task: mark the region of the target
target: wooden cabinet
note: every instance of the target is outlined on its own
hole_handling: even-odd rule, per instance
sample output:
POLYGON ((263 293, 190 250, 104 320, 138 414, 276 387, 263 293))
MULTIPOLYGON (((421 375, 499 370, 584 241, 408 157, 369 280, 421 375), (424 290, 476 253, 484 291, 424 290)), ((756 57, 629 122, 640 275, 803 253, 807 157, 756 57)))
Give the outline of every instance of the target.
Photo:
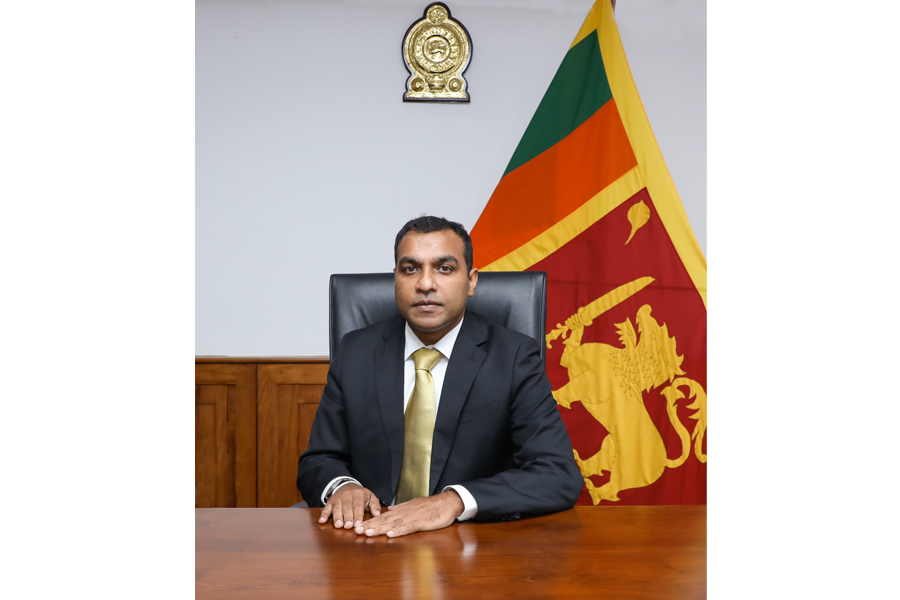
POLYGON ((256 479, 257 475, 256 442, 256 366, 243 364, 196 364, 195 369, 195 507, 254 507, 257 501, 256 479))
POLYGON ((253 358, 197 357, 195 367, 195 463, 196 507, 288 507, 302 500, 295 483, 298 458, 307 447, 312 423, 326 381, 329 363, 327 358, 253 358))
POLYGON ((258 428, 258 507, 278 507, 291 506, 303 499, 296 487, 298 457, 307 449, 312 424, 327 377, 328 364, 268 364, 258 366, 257 376, 258 428))

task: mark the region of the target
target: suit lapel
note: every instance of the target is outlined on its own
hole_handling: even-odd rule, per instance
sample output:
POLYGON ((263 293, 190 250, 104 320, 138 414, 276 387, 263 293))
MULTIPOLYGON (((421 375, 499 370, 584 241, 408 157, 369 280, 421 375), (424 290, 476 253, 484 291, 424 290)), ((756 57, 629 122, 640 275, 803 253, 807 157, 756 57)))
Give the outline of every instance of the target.
POLYGON ((430 478, 431 494, 435 493, 436 487, 447 461, 455 437, 459 416, 475 377, 486 355, 485 351, 479 346, 487 340, 487 324, 472 313, 467 312, 461 329, 454 346, 444 379, 435 425, 432 450, 432 458, 430 478))
MULTIPOLYGON (((399 479, 402 455, 404 424, 403 403, 403 355, 405 340, 403 333, 405 321, 399 316, 386 330, 383 337, 385 343, 375 348, 375 376, 378 401, 382 424, 391 455, 391 494, 395 493, 399 479)), ((391 498, 381 498, 382 502, 389 502, 391 498)))

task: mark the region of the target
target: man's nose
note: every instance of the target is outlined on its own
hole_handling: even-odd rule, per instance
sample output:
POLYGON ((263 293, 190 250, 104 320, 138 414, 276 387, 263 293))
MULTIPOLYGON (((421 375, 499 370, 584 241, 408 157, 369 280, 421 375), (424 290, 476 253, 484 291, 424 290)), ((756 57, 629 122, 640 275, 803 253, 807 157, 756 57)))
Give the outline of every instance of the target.
POLYGON ((417 290, 421 292, 428 292, 433 290, 435 281, 434 274, 427 269, 421 269, 419 278, 417 280, 417 290))

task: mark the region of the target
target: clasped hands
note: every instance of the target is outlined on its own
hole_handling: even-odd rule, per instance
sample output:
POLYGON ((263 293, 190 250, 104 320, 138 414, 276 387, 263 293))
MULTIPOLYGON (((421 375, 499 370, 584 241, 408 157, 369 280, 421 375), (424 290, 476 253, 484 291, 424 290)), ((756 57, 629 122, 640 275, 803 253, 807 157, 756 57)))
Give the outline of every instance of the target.
POLYGON ((382 535, 389 537, 397 537, 417 532, 440 529, 451 525, 464 509, 463 501, 457 493, 451 489, 427 498, 418 498, 390 507, 383 514, 380 501, 371 491, 349 482, 331 496, 322 511, 319 523, 326 523, 329 517, 333 518, 335 528, 354 529, 357 534, 371 537, 382 535), (364 520, 364 516, 367 511, 373 516, 368 520, 364 520))

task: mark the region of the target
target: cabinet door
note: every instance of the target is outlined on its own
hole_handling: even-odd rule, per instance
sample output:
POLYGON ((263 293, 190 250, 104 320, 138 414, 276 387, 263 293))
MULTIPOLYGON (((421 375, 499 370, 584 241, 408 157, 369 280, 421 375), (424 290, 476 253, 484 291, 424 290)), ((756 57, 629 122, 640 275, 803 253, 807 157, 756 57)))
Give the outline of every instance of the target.
POLYGON ((312 424, 327 379, 328 363, 315 364, 271 364, 258 366, 258 488, 258 507, 288 507, 304 499, 296 488, 297 465, 299 457, 307 447, 312 424))
POLYGON ((196 364, 195 369, 195 508, 230 507, 257 507, 256 422, 256 364, 196 364))

